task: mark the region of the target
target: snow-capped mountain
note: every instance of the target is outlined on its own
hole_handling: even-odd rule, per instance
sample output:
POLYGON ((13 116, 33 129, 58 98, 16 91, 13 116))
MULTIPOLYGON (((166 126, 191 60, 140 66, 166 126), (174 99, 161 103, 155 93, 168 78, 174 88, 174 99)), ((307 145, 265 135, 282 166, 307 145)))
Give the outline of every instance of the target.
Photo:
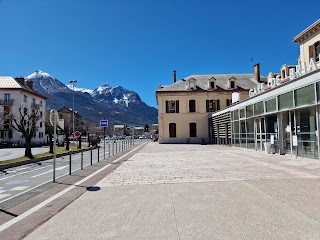
POLYGON ((54 108, 58 110, 63 107, 67 107, 72 108, 73 97, 74 95, 75 109, 83 118, 87 122, 97 123, 101 119, 105 118, 109 120, 110 125, 115 124, 142 125, 146 123, 157 123, 157 109, 156 109, 145 104, 137 93, 124 88, 120 86, 113 87, 108 84, 105 84, 93 90, 83 88, 75 87, 71 85, 66 85, 61 82, 47 73, 40 70, 39 69, 25 78, 34 82, 33 86, 35 90, 48 97, 47 104, 48 108, 54 108))

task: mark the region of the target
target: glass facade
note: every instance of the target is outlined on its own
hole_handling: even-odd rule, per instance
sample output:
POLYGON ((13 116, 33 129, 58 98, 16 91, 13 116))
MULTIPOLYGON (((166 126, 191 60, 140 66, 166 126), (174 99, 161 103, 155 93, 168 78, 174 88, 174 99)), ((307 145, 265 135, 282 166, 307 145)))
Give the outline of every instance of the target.
POLYGON ((257 150, 258 151, 265 151, 269 153, 283 154, 287 154, 304 158, 308 158, 319 159, 319 143, 318 138, 319 132, 318 128, 319 120, 317 116, 320 114, 320 81, 312 84, 283 93, 276 96, 264 99, 260 98, 257 102, 235 110, 231 112, 231 128, 232 130, 231 139, 232 146, 257 150), (297 145, 295 139, 297 139, 297 145))

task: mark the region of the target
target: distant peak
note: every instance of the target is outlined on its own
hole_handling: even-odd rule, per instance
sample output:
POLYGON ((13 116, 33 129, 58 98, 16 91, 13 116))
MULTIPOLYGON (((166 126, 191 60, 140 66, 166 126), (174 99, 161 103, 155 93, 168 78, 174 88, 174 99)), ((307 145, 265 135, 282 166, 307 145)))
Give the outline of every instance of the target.
POLYGON ((27 79, 41 77, 51 77, 51 75, 39 69, 37 70, 25 78, 27 79))

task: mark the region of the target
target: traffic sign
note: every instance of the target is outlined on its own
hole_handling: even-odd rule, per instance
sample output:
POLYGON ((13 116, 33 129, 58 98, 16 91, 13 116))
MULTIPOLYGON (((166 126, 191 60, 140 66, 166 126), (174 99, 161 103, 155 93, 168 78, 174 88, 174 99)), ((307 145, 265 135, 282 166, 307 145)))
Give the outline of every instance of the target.
POLYGON ((75 131, 74 136, 76 137, 80 137, 81 136, 81 132, 79 131, 75 131))
POLYGON ((108 127, 108 120, 100 120, 100 127, 108 127))

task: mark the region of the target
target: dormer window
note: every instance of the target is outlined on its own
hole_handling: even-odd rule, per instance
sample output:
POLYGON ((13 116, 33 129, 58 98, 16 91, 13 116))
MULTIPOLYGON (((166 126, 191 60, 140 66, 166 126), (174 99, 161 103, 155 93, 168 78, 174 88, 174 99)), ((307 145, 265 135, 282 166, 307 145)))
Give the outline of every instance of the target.
POLYGON ((214 78, 210 78, 208 81, 208 89, 216 89, 216 79, 214 78))
POLYGON ((197 81, 193 78, 192 78, 188 80, 187 83, 187 88, 190 89, 196 89, 195 81, 197 81))
POLYGON ((233 77, 229 79, 229 88, 233 89, 236 88, 235 81, 236 79, 233 77))

